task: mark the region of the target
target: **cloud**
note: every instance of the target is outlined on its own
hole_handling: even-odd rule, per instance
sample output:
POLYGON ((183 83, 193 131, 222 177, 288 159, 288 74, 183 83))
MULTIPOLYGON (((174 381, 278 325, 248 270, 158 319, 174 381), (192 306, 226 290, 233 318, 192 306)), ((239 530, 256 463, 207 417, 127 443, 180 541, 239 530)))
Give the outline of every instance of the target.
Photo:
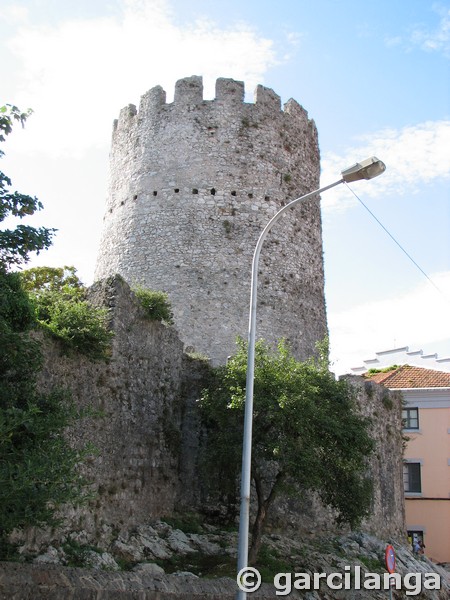
POLYGON ((433 30, 427 30, 423 28, 419 28, 414 30, 411 37, 411 41, 426 51, 433 51, 442 52, 446 57, 450 57, 450 9, 442 8, 437 9, 441 15, 441 19, 438 26, 433 30))
POLYGON ((100 18, 69 20, 53 26, 22 25, 8 41, 8 47, 20 64, 19 75, 20 88, 14 98, 16 105, 33 107, 35 114, 27 125, 27 152, 45 152, 51 156, 80 156, 87 148, 108 144, 113 120, 121 107, 129 103, 138 103, 141 95, 155 85, 161 84, 166 90, 170 101, 176 79, 196 74, 204 76, 205 98, 214 97, 214 83, 218 76, 229 76, 244 80, 252 90, 263 78, 268 68, 277 62, 272 40, 261 37, 251 26, 240 24, 222 30, 213 21, 202 19, 180 26, 176 24, 168 2, 164 0, 124 0, 119 13, 100 18))
POLYGON ((11 5, 6 5, 0 8, 0 21, 4 21, 8 25, 14 25, 21 22, 25 22, 28 17, 28 10, 26 7, 22 7, 18 5, 13 4, 11 5))
POLYGON ((448 320, 448 314, 450 307, 450 271, 432 274, 431 279, 439 289, 440 293, 427 281, 402 295, 360 305, 347 310, 328 313, 331 347, 331 359, 337 373, 347 372, 353 367, 359 366, 363 360, 369 358, 376 352, 402 346, 421 346, 450 339, 450 328, 448 320))
MULTIPOLYGON (((450 178, 450 162, 447 149, 450 148, 450 120, 424 122, 400 130, 386 129, 359 139, 360 144, 345 150, 342 154, 328 153, 323 156, 321 183, 325 185, 338 179, 342 169, 374 154, 387 165, 386 172, 373 181, 356 182, 350 185, 356 191, 359 185, 363 185, 365 197, 393 193, 397 194, 414 193, 420 185, 436 179, 450 178)), ((345 186, 339 186, 324 194, 322 204, 325 213, 335 210, 343 210, 355 204, 356 200, 352 198, 345 186)))

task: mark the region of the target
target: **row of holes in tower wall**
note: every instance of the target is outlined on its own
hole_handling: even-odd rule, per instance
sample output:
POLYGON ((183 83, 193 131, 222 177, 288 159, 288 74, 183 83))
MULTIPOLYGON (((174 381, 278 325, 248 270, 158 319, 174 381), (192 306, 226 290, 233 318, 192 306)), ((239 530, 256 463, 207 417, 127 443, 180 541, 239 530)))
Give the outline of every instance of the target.
MULTIPOLYGON (((210 193, 212 196, 216 195, 216 189, 211 187, 210 193)), ((195 188, 191 190, 193 195, 197 195, 199 192, 199 190, 195 188)), ((235 197, 237 196, 237 192, 233 190, 230 193, 231 196, 235 197)), ((253 193, 249 192, 247 195, 249 199, 253 199, 253 193)), ((180 192, 180 188, 174 188, 174 193, 177 194, 180 192)), ((266 195, 264 198, 265 201, 270 201, 271 197, 266 195)), ((157 196, 159 191, 153 191, 153 196, 157 196)), ((132 199, 137 201, 138 195, 134 195, 132 199)), ((285 201, 281 201, 281 206, 285 205, 285 201)), ((121 205, 125 205, 125 201, 121 201, 121 205)), ((112 212, 112 209, 109 210, 112 212)))

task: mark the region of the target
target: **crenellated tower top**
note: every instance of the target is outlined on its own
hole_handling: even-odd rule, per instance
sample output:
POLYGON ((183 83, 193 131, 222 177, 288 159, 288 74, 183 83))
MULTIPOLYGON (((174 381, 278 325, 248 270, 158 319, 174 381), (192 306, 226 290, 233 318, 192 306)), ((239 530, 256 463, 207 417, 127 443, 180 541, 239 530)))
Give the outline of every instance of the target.
MULTIPOLYGON (((260 232, 270 217, 288 201, 318 187, 320 166, 317 133, 314 122, 297 102, 291 99, 282 108, 280 97, 271 89, 257 85, 253 104, 244 101, 245 91, 243 82, 222 78, 217 80, 215 99, 204 101, 202 77, 194 76, 177 81, 173 102, 167 104, 165 91, 157 85, 142 96, 138 109, 131 104, 122 109, 113 127, 110 184, 103 236, 96 271, 96 279, 118 272, 131 283, 167 291, 173 304, 175 323, 186 345, 211 357, 214 362, 222 362, 234 351, 236 334, 246 336, 251 255, 260 232)), ((287 337, 298 356, 305 357, 313 353, 315 342, 326 334, 320 213, 317 198, 285 216, 269 237, 261 258, 261 285, 258 336, 271 340, 287 337)))
MULTIPOLYGON (((114 121, 114 128, 127 124, 130 118, 138 114, 142 117, 156 117, 163 107, 171 107, 176 111, 191 110, 196 107, 216 106, 229 109, 237 115, 246 111, 253 110, 266 118, 270 116, 270 112, 275 117, 281 112, 281 99, 272 89, 259 85, 255 88, 254 103, 248 103, 244 102, 245 91, 244 82, 223 78, 217 79, 215 89, 215 100, 203 100, 203 81, 201 76, 192 76, 180 80, 176 83, 173 103, 166 104, 166 93, 160 85, 152 88, 142 96, 139 106, 139 114, 135 105, 130 104, 120 111, 119 119, 114 121)), ((307 119, 307 113, 295 100, 291 99, 285 105, 284 110, 289 113, 297 110, 307 119)))

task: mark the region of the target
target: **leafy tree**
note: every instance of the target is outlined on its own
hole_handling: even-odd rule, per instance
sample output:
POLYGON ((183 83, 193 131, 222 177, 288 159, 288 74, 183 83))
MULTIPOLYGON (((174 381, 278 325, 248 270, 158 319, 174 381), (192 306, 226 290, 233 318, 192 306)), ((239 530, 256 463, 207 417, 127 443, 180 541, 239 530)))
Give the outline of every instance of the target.
POLYGON ((53 337, 59 340, 67 353, 79 352, 94 359, 107 359, 110 354, 111 339, 113 335, 108 326, 108 310, 91 305, 86 299, 87 290, 76 274, 76 268, 66 266, 61 268, 39 267, 25 270, 20 274, 24 287, 29 293, 34 302, 37 321, 40 326, 53 337))
MULTIPOLYGON (((37 390, 37 377, 42 361, 39 343, 28 333, 36 326, 35 307, 23 287, 21 275, 10 269, 27 261, 31 251, 39 251, 50 246, 53 230, 45 228, 36 229, 19 225, 15 230, 0 230, 0 557, 6 557, 8 549, 8 535, 14 528, 57 523, 57 509, 67 502, 75 503, 84 499, 84 485, 77 468, 85 453, 71 448, 64 437, 64 430, 80 416, 65 394, 58 390, 44 395, 37 390)), ((22 218, 43 207, 36 198, 9 191, 11 180, 0 172, 0 222, 9 216, 22 218)), ((7 105, 0 108, 0 143, 11 132, 14 121, 24 123, 30 112, 22 113, 15 106, 7 105)))
POLYGON ((38 392, 36 382, 42 359, 39 344, 27 334, 35 322, 33 307, 27 294, 22 288, 19 273, 0 271, 0 501, 0 556, 6 556, 8 534, 15 528, 21 528, 32 525, 57 524, 56 511, 64 502, 78 502, 84 498, 83 481, 77 468, 85 453, 70 447, 63 434, 66 427, 74 423, 80 416, 62 390, 44 394, 38 392))
MULTIPOLYGON (((374 447, 368 431, 369 421, 358 414, 352 390, 346 381, 337 381, 329 371, 324 348, 319 359, 300 362, 293 358, 283 340, 275 352, 262 341, 256 343, 252 456, 252 475, 258 504, 256 517, 252 529, 252 542, 249 559, 253 564, 257 557, 266 520, 275 499, 279 494, 292 495, 307 490, 316 491, 325 504, 335 509, 337 522, 347 522, 354 528, 369 511, 371 500, 371 484, 367 476, 366 458, 374 447)), ((247 344, 239 339, 237 353, 223 366, 214 369, 210 384, 203 394, 201 404, 208 428, 207 462, 219 473, 222 488, 237 494, 236 483, 241 465, 241 457, 247 362, 247 344)))
MULTIPOLYGON (((8 229, 0 230, 0 268, 6 269, 13 265, 17 265, 28 261, 30 252, 38 252, 49 247, 54 230, 43 227, 39 228, 23 225, 18 225, 14 230, 8 229)), ((10 190, 12 183, 10 178, 0 171, 0 223, 8 217, 16 217, 21 218, 31 215, 44 207, 37 198, 10 190)), ((5 142, 6 136, 11 133, 14 122, 19 122, 23 126, 31 111, 22 112, 15 106, 7 104, 0 107, 0 142, 5 142)), ((0 149, 0 158, 5 154, 0 149)))
POLYGON ((76 268, 72 266, 66 266, 62 267, 37 267, 28 269, 22 273, 22 281, 24 289, 35 294, 50 292, 58 292, 72 297, 76 295, 81 299, 84 299, 86 290, 82 282, 76 274, 76 268))

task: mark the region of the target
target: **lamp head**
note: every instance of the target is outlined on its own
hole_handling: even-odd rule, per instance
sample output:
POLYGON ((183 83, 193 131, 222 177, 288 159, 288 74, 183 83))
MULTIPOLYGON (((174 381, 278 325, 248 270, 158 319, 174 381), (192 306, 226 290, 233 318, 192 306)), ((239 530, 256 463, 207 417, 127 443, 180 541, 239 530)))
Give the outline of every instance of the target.
POLYGON ((384 172, 386 168, 385 164, 375 156, 373 156, 358 163, 342 171, 341 173, 343 180, 347 183, 363 179, 369 180, 376 177, 384 172))

